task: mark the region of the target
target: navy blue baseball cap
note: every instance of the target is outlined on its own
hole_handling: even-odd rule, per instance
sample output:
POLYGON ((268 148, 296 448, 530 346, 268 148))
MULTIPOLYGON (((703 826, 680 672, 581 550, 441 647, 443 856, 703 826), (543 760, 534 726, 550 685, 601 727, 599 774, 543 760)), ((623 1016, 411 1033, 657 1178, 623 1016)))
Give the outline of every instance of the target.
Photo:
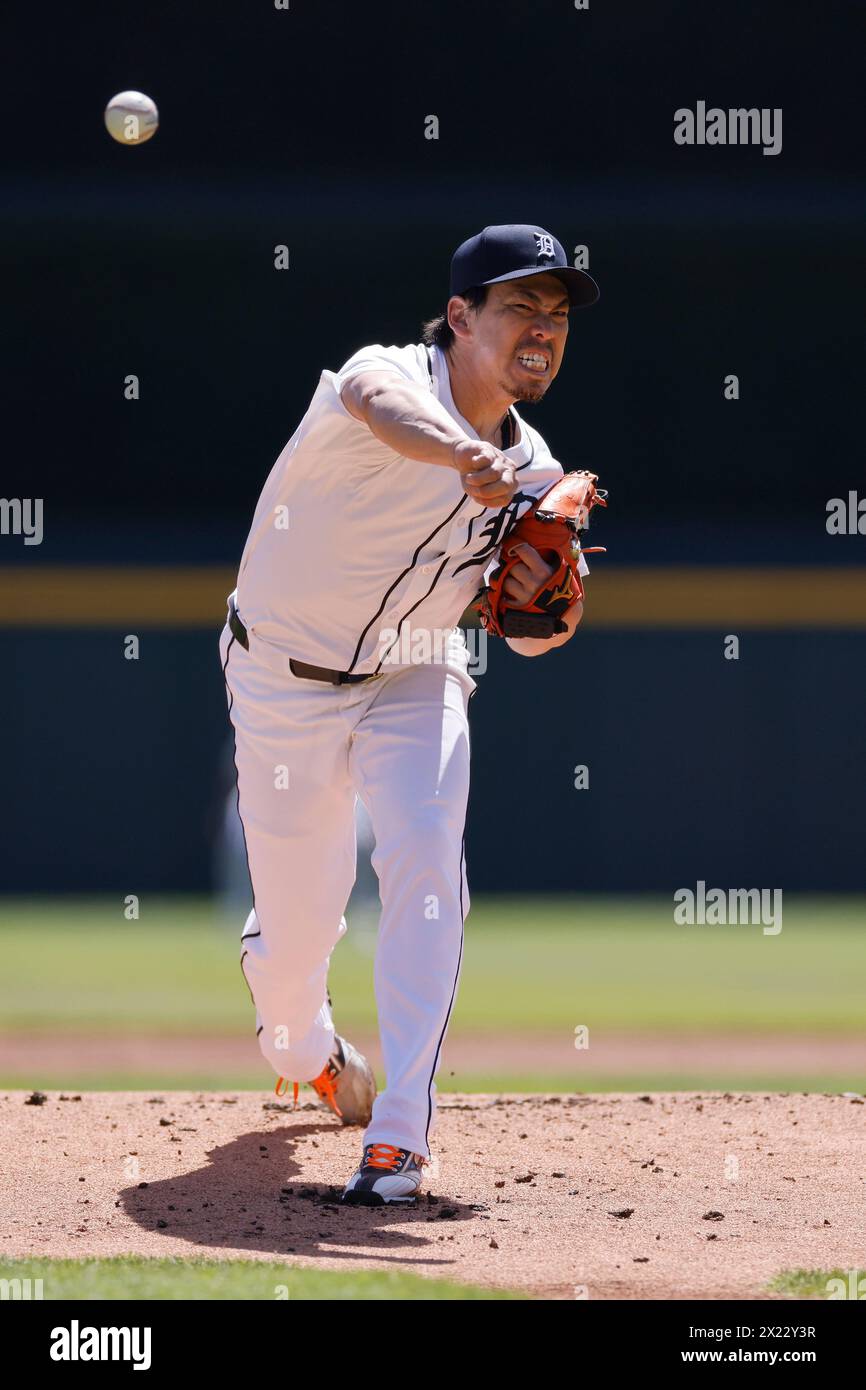
POLYGON ((488 227, 459 246, 451 261, 450 295, 459 295, 472 286, 493 284, 547 272, 555 275, 565 284, 572 307, 583 307, 596 303, 600 294, 597 284, 589 274, 570 265, 560 242, 541 227, 524 224, 507 224, 488 227))

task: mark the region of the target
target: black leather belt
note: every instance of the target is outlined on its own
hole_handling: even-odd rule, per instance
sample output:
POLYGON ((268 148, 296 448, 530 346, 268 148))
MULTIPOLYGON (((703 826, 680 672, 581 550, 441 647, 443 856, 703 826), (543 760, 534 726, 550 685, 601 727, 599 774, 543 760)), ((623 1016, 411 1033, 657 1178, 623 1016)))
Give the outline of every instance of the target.
MULTIPOLYGON (((318 680, 328 682, 336 685, 360 683, 375 678, 380 673, 358 674, 337 671, 290 658, 288 664, 292 673, 299 678, 318 680)), ((235 638, 244 649, 249 650, 249 641, 247 631, 238 614, 234 603, 229 601, 228 623, 230 630, 235 638)))

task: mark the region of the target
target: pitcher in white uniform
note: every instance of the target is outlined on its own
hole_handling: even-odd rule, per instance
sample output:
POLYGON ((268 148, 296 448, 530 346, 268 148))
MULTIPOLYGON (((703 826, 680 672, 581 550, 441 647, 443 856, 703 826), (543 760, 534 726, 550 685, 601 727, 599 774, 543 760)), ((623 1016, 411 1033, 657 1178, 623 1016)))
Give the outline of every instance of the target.
MULTIPOLYGON (((344 1122, 365 1125, 362 1159, 342 1195, 346 1203, 414 1202, 428 1161, 435 1113, 435 1077, 459 982, 469 898, 463 849, 470 760, 468 705, 476 686, 459 620, 497 560, 500 545, 519 516, 564 473, 541 437, 513 408, 517 401, 541 401, 561 366, 571 308, 593 304, 599 292, 591 276, 570 266, 560 243, 540 226, 491 226, 462 244, 453 257, 446 313, 425 325, 421 344, 362 347, 337 372, 323 371, 307 412, 267 478, 253 519, 220 647, 235 742, 239 803, 255 904, 243 930, 241 965, 253 1000, 260 1049, 282 1081, 307 1082, 344 1122), (375 991, 387 1088, 378 1096, 368 1062, 334 1029, 328 985, 330 953, 346 929, 344 910, 355 878, 355 797, 361 797, 372 821, 382 910, 375 962, 375 991)), ((527 602, 552 570, 530 546, 507 581, 513 602, 527 602)), ((570 639, 583 613, 577 601, 557 637, 507 639, 514 651, 534 657, 570 639)))

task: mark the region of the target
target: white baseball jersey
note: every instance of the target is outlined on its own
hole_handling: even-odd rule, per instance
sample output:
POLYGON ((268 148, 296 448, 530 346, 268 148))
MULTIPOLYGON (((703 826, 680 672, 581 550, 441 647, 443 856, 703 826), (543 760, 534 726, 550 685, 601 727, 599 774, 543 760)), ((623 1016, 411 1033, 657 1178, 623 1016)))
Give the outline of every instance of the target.
POLYGON ((513 410, 515 444, 504 452, 517 464, 518 489, 507 506, 489 510, 466 496, 455 469, 407 459, 380 441, 344 407, 339 392, 359 372, 388 369, 430 390, 470 438, 480 437, 454 406, 445 354, 419 343, 402 347, 374 344, 357 351, 338 372, 323 371, 307 412, 276 461, 262 491, 241 562, 236 596, 239 615, 261 652, 363 675, 402 662, 407 628, 438 633, 452 631, 495 562, 497 548, 518 517, 564 473, 540 435, 513 410))

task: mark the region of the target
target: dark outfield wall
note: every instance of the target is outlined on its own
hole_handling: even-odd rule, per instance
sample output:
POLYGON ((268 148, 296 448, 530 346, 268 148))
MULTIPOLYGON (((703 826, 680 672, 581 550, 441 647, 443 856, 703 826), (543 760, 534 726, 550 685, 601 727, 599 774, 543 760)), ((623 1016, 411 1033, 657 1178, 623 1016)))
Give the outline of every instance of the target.
MULTIPOLYGON (((586 632, 563 651, 530 661, 494 645, 471 708, 474 772, 468 832, 470 882, 474 891, 673 890, 702 878, 711 886, 863 891, 862 776, 866 753, 862 700, 866 666, 862 634, 744 633, 738 661, 724 661, 719 633, 586 632), (589 789, 574 789, 574 768, 588 765, 589 789)), ((208 889, 224 782, 227 724, 215 632, 143 633, 138 662, 121 659, 122 632, 5 632, 0 635, 5 786, 0 891, 142 892, 208 889)))
POLYGON ((323 367, 335 369, 362 344, 418 341, 422 320, 443 308, 450 250, 487 220, 539 219, 557 231, 568 247, 587 242, 602 295, 596 307, 574 313, 563 367, 543 406, 525 409, 563 463, 604 473, 616 494, 616 526, 643 527, 645 536, 669 518, 692 518, 675 543, 692 546, 701 527, 725 521, 730 546, 750 520, 822 541, 825 500, 860 484, 861 307, 866 300, 862 231, 866 201, 818 206, 815 223, 795 219, 812 190, 784 183, 780 188, 667 184, 650 190, 611 184, 515 196, 499 185, 484 197, 466 186, 455 189, 434 221, 419 183, 403 205, 389 187, 307 181, 295 195, 266 186, 184 191, 135 187, 120 195, 90 189, 80 205, 32 197, 0 244, 6 263, 17 267, 7 318, 9 407, 2 495, 45 497, 45 558, 135 561, 130 535, 145 530, 148 557, 168 563, 235 562, 265 474, 302 416, 323 367), (236 526, 230 549, 215 549, 211 521, 236 526), (95 544, 77 545, 74 523, 100 529, 95 544), (273 246, 290 245, 290 269, 273 269, 273 246), (345 207, 364 195, 364 215, 345 227, 345 207), (126 375, 139 377, 140 400, 124 399, 126 375), (725 377, 739 376, 739 400, 724 399, 725 377))

